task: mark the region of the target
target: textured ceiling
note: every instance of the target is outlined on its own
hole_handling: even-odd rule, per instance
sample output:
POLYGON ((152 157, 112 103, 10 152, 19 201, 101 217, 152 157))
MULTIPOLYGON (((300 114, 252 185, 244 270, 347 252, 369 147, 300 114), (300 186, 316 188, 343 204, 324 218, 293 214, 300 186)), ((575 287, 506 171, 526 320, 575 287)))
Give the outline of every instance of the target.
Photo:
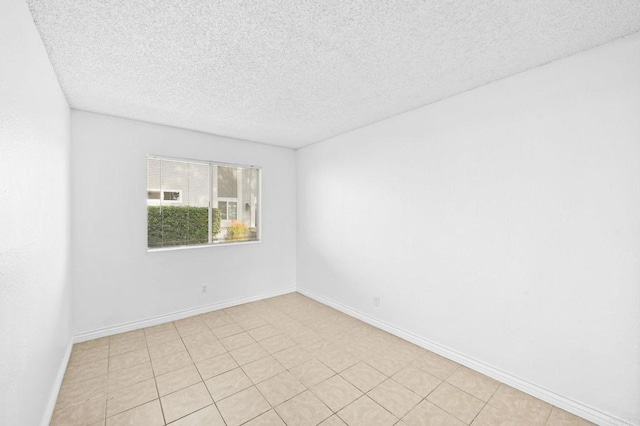
POLYGON ((219 1, 183 0, 28 0, 36 25, 41 34, 62 87, 72 108, 131 118, 288 147, 300 147, 464 91, 640 30, 640 0, 422 0, 316 1, 294 0, 219 1))

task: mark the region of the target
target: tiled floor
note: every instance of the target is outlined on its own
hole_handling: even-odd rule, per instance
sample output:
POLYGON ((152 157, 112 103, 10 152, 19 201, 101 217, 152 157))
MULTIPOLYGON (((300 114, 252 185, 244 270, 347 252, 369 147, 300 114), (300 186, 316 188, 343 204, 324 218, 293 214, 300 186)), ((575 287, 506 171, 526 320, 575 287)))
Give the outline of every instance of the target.
POLYGON ((295 293, 113 336, 76 344, 59 395, 51 425, 119 425, 228 425, 326 425, 374 426, 379 425, 586 425, 586 421, 453 362, 295 293))

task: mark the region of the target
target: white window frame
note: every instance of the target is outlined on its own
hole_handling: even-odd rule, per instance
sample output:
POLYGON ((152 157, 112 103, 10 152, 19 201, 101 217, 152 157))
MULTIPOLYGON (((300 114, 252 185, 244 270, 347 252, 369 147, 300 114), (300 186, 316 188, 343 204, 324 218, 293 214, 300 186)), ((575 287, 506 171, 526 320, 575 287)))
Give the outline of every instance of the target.
POLYGON ((226 222, 222 225, 226 226, 230 226, 232 221, 237 219, 238 214, 239 210, 239 198, 217 197, 216 199, 216 208, 218 208, 218 204, 219 202, 223 202, 227 203, 227 208, 226 213, 227 219, 221 219, 221 222, 226 222), (228 218, 229 208, 228 203, 230 202, 235 202, 236 204, 236 218, 230 219, 228 218))
MULTIPOLYGON (((258 176, 258 182, 257 195, 252 202, 258 207, 252 211, 252 216, 251 221, 256 229, 256 239, 248 241, 211 241, 212 236, 210 231, 210 242, 206 244, 178 246, 147 248, 147 252, 169 251, 233 245, 240 245, 261 243, 263 238, 262 229, 262 179, 263 175, 261 166, 194 159, 173 157, 169 156, 152 154, 147 154, 146 160, 155 159, 179 162, 206 164, 213 166, 232 167, 257 170, 258 176)), ((238 215, 245 205, 241 205, 239 198, 213 197, 213 174, 209 173, 210 177, 209 194, 209 214, 211 223, 211 218, 212 208, 217 208, 217 201, 232 201, 236 202, 236 214, 238 215)), ((146 206, 155 205, 148 202, 156 202, 158 206, 161 200, 148 200, 148 192, 145 192, 146 206)), ((230 227, 233 220, 221 220, 221 226, 230 227)), ((182 200, 182 190, 165 190, 168 192, 180 192, 180 200, 182 200)), ((179 204, 175 201, 163 201, 163 204, 179 204)), ((146 191, 154 191, 159 189, 147 188, 146 191)))

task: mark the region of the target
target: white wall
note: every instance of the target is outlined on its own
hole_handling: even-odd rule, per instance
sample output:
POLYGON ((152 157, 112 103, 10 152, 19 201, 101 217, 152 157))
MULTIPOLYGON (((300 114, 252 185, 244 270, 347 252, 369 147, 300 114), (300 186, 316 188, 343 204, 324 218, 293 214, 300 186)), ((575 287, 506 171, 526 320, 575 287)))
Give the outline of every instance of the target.
POLYGON ((640 34, 583 53, 299 150, 298 155, 298 286, 501 370, 511 375, 605 413, 640 424, 640 108, 640 34), (381 307, 372 306, 373 295, 381 296, 381 307))
POLYGON ((58 377, 71 337, 71 290, 69 281, 69 110, 25 1, 11 0, 2 4, 0 16, 0 384, 0 425, 35 425, 48 422, 52 400, 57 393, 58 377))
POLYGON ((163 126, 72 110, 72 251, 74 292, 74 326, 78 334, 180 311, 257 295, 295 289, 295 244, 296 222, 295 187, 295 151, 288 149, 241 141, 163 126), (262 243, 231 245, 147 253, 146 208, 146 154, 151 154, 262 166, 262 243), (208 285, 208 292, 203 295, 199 291, 202 284, 208 285))

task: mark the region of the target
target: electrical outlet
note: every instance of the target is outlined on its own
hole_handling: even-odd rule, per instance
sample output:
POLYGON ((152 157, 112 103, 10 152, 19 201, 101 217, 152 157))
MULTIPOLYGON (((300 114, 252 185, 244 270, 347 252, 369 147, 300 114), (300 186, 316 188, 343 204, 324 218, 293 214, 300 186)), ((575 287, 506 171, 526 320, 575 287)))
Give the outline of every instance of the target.
POLYGON ((374 296, 373 298, 373 302, 374 306, 379 307, 380 305, 380 297, 378 296, 374 296))
POLYGON ((203 294, 207 293, 207 285, 202 285, 201 288, 201 293, 203 294))

